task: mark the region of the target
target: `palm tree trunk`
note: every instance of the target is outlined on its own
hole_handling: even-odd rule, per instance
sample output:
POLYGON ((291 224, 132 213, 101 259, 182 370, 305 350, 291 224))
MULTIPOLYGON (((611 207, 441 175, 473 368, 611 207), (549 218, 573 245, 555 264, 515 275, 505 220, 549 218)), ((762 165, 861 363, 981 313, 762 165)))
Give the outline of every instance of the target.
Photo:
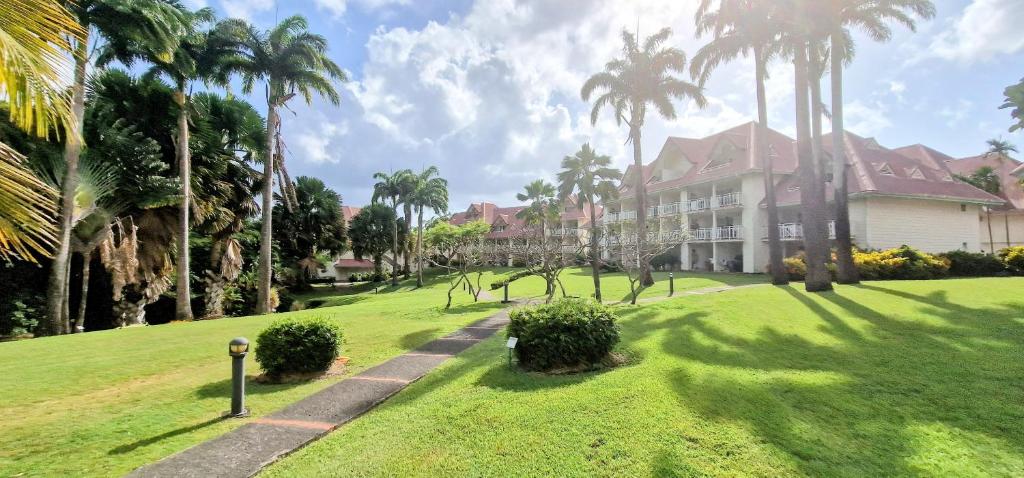
POLYGON ((849 214, 847 168, 845 153, 845 139, 843 101, 843 54, 844 50, 843 35, 838 32, 831 35, 831 83, 833 180, 835 209, 835 227, 837 255, 837 281, 841 284, 854 284, 859 282, 859 275, 853 260, 851 230, 849 214))
POLYGON ((398 207, 397 200, 393 200, 393 209, 395 218, 393 228, 393 244, 392 271, 391 286, 398 286, 399 282, 398 277, 400 273, 399 267, 398 250, 399 252, 398 229, 398 223, 399 219, 398 214, 398 207))
POLYGON ((58 224, 57 246, 53 258, 47 288, 47 317, 36 331, 36 335, 59 335, 67 318, 64 314, 69 286, 67 280, 69 265, 75 193, 78 185, 78 165, 82 147, 82 134, 84 117, 86 68, 88 59, 87 47, 89 39, 88 25, 84 25, 84 39, 76 45, 74 79, 72 90, 72 112, 75 124, 71 125, 74 129, 68 132, 64 151, 65 171, 61 186, 60 218, 58 224))
POLYGON ((766 65, 760 48, 754 48, 754 54, 758 118, 761 128, 758 132, 758 151, 763 155, 765 198, 768 220, 768 242, 770 271, 772 278, 772 283, 776 285, 788 285, 788 278, 783 261, 783 254, 778 225, 779 224, 773 168, 774 156, 767 151, 767 145, 765 141, 768 125, 768 119, 765 88, 766 65))
POLYGON ((422 252, 423 230, 423 208, 421 205, 418 209, 417 230, 416 255, 417 257, 417 280, 416 287, 420 289, 423 285, 423 261, 422 252))
POLYGON ((589 204, 590 220, 590 248, 592 275, 595 293, 595 299, 598 303, 602 303, 602 298, 600 280, 600 258, 598 242, 596 210, 593 197, 588 197, 587 200, 589 204))
POLYGON ((272 277, 272 211, 274 168, 274 150, 275 146, 274 135, 278 118, 278 114, 275 103, 271 99, 268 103, 267 131, 266 146, 264 160, 264 181, 262 195, 262 220, 260 250, 260 262, 258 266, 258 288, 256 310, 257 314, 267 314, 272 312, 270 305, 271 296, 270 292, 272 277))
POLYGON ((187 108, 188 104, 184 84, 178 84, 178 90, 175 94, 175 100, 179 108, 177 123, 178 134, 175 146, 179 171, 182 198, 179 208, 177 255, 176 310, 175 316, 177 321, 189 321, 193 319, 191 305, 189 258, 189 233, 191 190, 188 114, 187 108))
MULTIPOLYGON (((637 206, 636 216, 638 257, 643 257, 646 245, 647 228, 646 223, 646 207, 647 200, 643 169, 641 146, 641 130, 639 126, 641 120, 639 112, 633 111, 630 125, 631 129, 630 137, 633 144, 634 166, 636 176, 635 191, 637 206)), ((650 286, 654 283, 649 264, 645 259, 639 265, 640 271, 641 285, 650 286)))
POLYGON ((816 202, 817 198, 815 192, 818 188, 810 127, 810 107, 808 99, 809 90, 808 75, 808 57, 805 43, 798 41, 794 50, 794 75, 795 79, 797 144, 800 175, 801 205, 803 212, 803 225, 807 272, 805 282, 805 289, 810 292, 831 290, 830 276, 825 264, 825 257, 827 253, 827 236, 824 236, 825 229, 824 218, 821 213, 823 205, 816 202))
POLYGON ((84 332, 84 323, 87 307, 89 287, 90 273, 91 266, 92 250, 82 252, 83 259, 82 276, 81 293, 75 326, 72 330, 72 333, 80 332, 84 332))
POLYGON ((1006 247, 1008 248, 1012 247, 1010 236, 1010 231, 1008 221, 1008 214, 1004 214, 1004 223, 1006 235, 1006 247))
MULTIPOLYGON (((403 275, 405 279, 409 279, 411 274, 410 260, 411 250, 411 246, 407 240, 402 244, 403 260, 403 275)), ((412 220, 412 208, 411 204, 406 203, 403 208, 404 210, 404 219, 406 227, 407 235, 411 232, 412 220)))
POLYGON ((987 225, 989 238, 990 239, 989 246, 989 254, 991 255, 995 253, 995 250, 993 234, 991 220, 991 207, 986 206, 987 225))

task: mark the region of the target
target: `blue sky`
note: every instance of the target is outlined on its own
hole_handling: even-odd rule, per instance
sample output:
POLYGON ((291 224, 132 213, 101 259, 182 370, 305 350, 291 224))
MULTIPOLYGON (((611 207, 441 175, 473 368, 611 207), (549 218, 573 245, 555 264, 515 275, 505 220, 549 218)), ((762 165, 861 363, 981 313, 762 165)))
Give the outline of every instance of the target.
MULTIPOLYGON (((463 210, 470 201, 490 200, 505 204, 515 203, 514 193, 533 178, 553 179, 561 158, 588 141, 623 168, 632 159, 624 142, 626 133, 607 116, 591 126, 588 106, 579 99, 579 89, 586 77, 619 52, 621 28, 639 26, 643 36, 669 25, 675 33, 671 42, 691 55, 704 43, 693 36, 692 17, 697 0, 653 0, 630 2, 607 0, 463 0, 440 2, 409 0, 187 0, 192 7, 211 6, 222 16, 245 17, 263 29, 290 15, 301 14, 309 18, 312 30, 329 38, 331 58, 349 72, 351 81, 338 87, 344 94, 340 107, 316 99, 309 107, 295 100, 283 117, 290 174, 318 176, 343 195, 346 205, 362 205, 369 201, 373 172, 436 165, 451 182, 452 210, 463 210)), ((1009 112, 1000 109, 1003 88, 1024 78, 1024 0, 935 0, 938 18, 920 22, 916 34, 897 27, 893 41, 878 45, 859 35, 856 59, 845 75, 847 129, 893 147, 920 142, 957 157, 981 153, 986 139, 1000 136, 1024 148, 1024 134, 1008 134, 1009 112)), ((740 60, 717 71, 707 89, 710 106, 701 112, 689 104, 678 104, 679 117, 672 122, 649 116, 643 139, 645 162, 654 158, 667 136, 703 136, 750 120, 755 115, 752 64, 740 60)), ((768 88, 770 125, 792 135, 792 72, 786 64, 772 65, 768 88)), ((261 95, 249 99, 261 110, 265 109, 261 95)))

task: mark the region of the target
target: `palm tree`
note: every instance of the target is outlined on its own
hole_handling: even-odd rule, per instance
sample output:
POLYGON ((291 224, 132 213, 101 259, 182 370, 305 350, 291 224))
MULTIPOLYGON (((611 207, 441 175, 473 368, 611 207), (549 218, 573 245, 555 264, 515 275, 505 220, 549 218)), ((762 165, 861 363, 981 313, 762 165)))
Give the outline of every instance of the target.
MULTIPOLYGON (((676 48, 663 46, 671 34, 671 29, 664 28, 639 44, 637 36, 626 31, 622 31, 623 47, 623 58, 613 59, 606 64, 605 70, 590 77, 581 88, 581 98, 587 102, 598 89, 604 92, 594 100, 591 116, 591 124, 596 124, 600 112, 605 106, 613 109, 617 125, 624 123, 630 128, 628 140, 633 146, 633 162, 635 177, 634 192, 636 196, 638 240, 641 251, 646 238, 646 192, 641 149, 641 135, 648 107, 654 107, 663 118, 671 120, 676 118, 676 110, 672 100, 692 99, 700 108, 707 104, 700 87, 678 78, 673 74, 685 72, 687 59, 685 53, 676 48)), ((642 285, 653 285, 649 264, 641 264, 642 285)))
MULTIPOLYGON (((955 175, 956 179, 967 183, 977 188, 994 195, 998 195, 1001 191, 1001 179, 998 173, 991 166, 982 166, 975 170, 969 176, 955 175)), ((990 240, 989 255, 994 254, 995 250, 994 240, 991 222, 991 206, 985 206, 987 221, 988 234, 990 240)), ((1000 147, 1008 145, 1010 149, 1014 147, 1008 143, 1003 142, 1000 147)), ((989 145, 994 141, 998 140, 989 140, 989 145)), ((991 151, 985 155, 991 154, 991 151)))
POLYGON ((558 175, 558 197, 563 204, 574 193, 578 194, 577 205, 581 210, 586 202, 590 212, 589 234, 592 276, 595 290, 595 300, 600 303, 602 299, 600 283, 600 257, 596 208, 595 203, 598 199, 605 201, 612 199, 617 191, 614 182, 622 178, 621 172, 611 167, 611 157, 599 154, 586 142, 574 155, 563 157, 561 164, 562 171, 558 175))
POLYGON ((307 104, 311 103, 314 92, 326 98, 334 104, 339 104, 340 98, 331 80, 347 81, 346 75, 327 55, 327 40, 322 36, 308 32, 308 23, 304 17, 296 15, 285 19, 278 25, 264 32, 241 20, 229 20, 224 23, 235 32, 237 40, 234 54, 223 62, 225 71, 241 73, 243 92, 250 93, 258 79, 265 82, 267 102, 267 131, 264 158, 264 182, 262 194, 262 216, 257 313, 270 313, 270 290, 272 278, 272 222, 274 159, 279 151, 275 147, 275 135, 280 127, 279 109, 297 95, 301 95, 307 104))
MULTIPOLYGON (((552 260, 549 253, 548 242, 548 234, 549 226, 558 221, 560 210, 556 196, 557 192, 555 186, 543 180, 538 179, 524 186, 525 192, 517 194, 517 199, 522 202, 528 202, 528 206, 517 213, 516 217, 524 221, 527 225, 540 227, 541 255, 545 268, 549 268, 547 261, 552 260)), ((549 302, 554 293, 554 281, 558 278, 545 276, 547 287, 546 293, 549 302)))
POLYGON ((190 93, 192 83, 197 80, 224 85, 228 80, 222 76, 219 62, 229 54, 226 34, 211 29, 215 19, 214 10, 206 8, 191 12, 182 8, 180 14, 183 32, 169 56, 162 48, 154 50, 153 45, 124 38, 111 39, 97 62, 102 65, 117 59, 129 66, 137 59, 151 63, 150 74, 167 76, 175 87, 174 100, 177 110, 177 135, 175 141, 175 148, 179 179, 182 187, 177 236, 176 267, 176 320, 187 321, 193 318, 191 306, 189 234, 193 192, 189 140, 189 112, 192 107, 190 93))
MULTIPOLYGON (((412 218, 413 214, 415 193, 418 186, 419 177, 410 170, 404 170, 408 172, 402 175, 399 185, 399 201, 403 207, 403 220, 406 231, 410 231, 412 227, 412 218)), ((407 240, 401 246, 401 251, 403 258, 403 264, 402 271, 405 279, 409 278, 411 273, 410 258, 412 246, 407 240)))
POLYGON ((1011 143, 1000 138, 994 138, 986 141, 986 143, 989 147, 984 156, 992 155, 996 155, 999 160, 1003 159, 1004 157, 1008 157, 1010 152, 1017 153, 1018 151, 1016 146, 1011 143))
POLYGON ((805 289, 810 292, 832 290, 831 277, 826 265, 829 260, 829 253, 824 191, 819 173, 820 165, 815 157, 811 126, 812 116, 809 96, 811 69, 809 58, 809 50, 814 47, 814 25, 810 22, 811 14, 806 3, 811 0, 792 0, 793 7, 789 21, 783 28, 785 47, 793 59, 794 73, 795 109, 799 181, 807 271, 805 281, 805 289))
POLYGON ((411 200, 417 212, 417 236, 416 245, 417 267, 417 288, 423 287, 423 269, 424 265, 422 252, 424 224, 423 219, 424 210, 428 208, 433 210, 436 215, 446 214, 448 207, 448 197, 447 180, 437 177, 439 170, 434 166, 430 166, 422 171, 417 177, 416 188, 411 200))
POLYGON ((390 206, 396 218, 393 228, 392 235, 392 265, 393 265, 391 282, 394 287, 398 285, 399 266, 398 257, 400 244, 398 234, 398 208, 401 196, 409 180, 409 176, 413 176, 412 170, 402 170, 389 175, 382 172, 374 173, 373 178, 379 180, 374 186, 374 190, 372 198, 372 203, 379 203, 386 199, 390 200, 390 206))
POLYGON ((348 236, 351 241, 353 253, 356 259, 371 258, 374 263, 375 274, 383 274, 382 265, 383 256, 393 247, 393 231, 397 226, 397 219, 392 208, 380 203, 374 203, 362 209, 350 222, 348 226, 348 236))
POLYGON ((833 179, 835 195, 837 258, 837 279, 840 284, 858 283, 859 279, 852 257, 852 243, 849 220, 847 164, 845 156, 843 93, 843 66, 851 62, 854 49, 849 27, 856 27, 864 31, 875 41, 885 42, 891 38, 892 32, 886 22, 891 20, 904 25, 912 31, 916 29, 911 13, 927 20, 935 16, 935 7, 930 0, 831 0, 823 3, 826 14, 816 16, 824 19, 830 44, 831 56, 830 74, 831 80, 833 179))
POLYGON ((789 282, 783 262, 783 251, 777 224, 779 223, 773 170, 774 156, 768 149, 765 139, 768 129, 768 120, 765 87, 768 63, 779 54, 779 27, 775 19, 777 12, 775 4, 766 0, 726 0, 719 3, 719 10, 711 11, 712 0, 702 0, 696 15, 697 36, 709 33, 713 36, 712 40, 695 54, 691 62, 691 76, 703 86, 714 69, 720 65, 742 56, 752 55, 755 69, 755 86, 759 128, 757 140, 764 167, 765 200, 768 219, 768 238, 770 271, 773 284, 784 285, 789 282))
MULTIPOLYGON (((90 61, 89 47, 92 30, 107 40, 118 38, 131 38, 151 44, 154 50, 173 51, 180 28, 179 12, 173 5, 163 1, 143 0, 71 0, 63 2, 81 27, 81 34, 75 36, 72 42, 74 65, 70 108, 73 126, 69 129, 65 146, 64 159, 66 164, 65 177, 61 182, 60 214, 57 226, 57 240, 48 283, 47 298, 47 316, 39 328, 39 334, 59 334, 63 323, 68 322, 65 314, 68 291, 67 282, 69 264, 75 192, 78 179, 78 164, 83 145, 80 139, 84 121, 87 65, 90 61)), ((29 2, 35 9, 38 2, 29 2)))

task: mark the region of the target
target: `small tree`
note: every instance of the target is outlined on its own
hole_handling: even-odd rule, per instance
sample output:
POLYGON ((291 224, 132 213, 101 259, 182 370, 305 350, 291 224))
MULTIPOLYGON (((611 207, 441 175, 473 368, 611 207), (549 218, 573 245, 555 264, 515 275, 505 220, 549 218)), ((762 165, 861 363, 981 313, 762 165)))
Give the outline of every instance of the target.
POLYGON ((366 256, 374 262, 374 268, 377 275, 382 275, 382 261, 385 254, 393 248, 393 230, 395 226, 396 216, 392 209, 382 204, 376 203, 364 208, 352 220, 348 228, 348 235, 351 241, 354 257, 361 260, 366 256))
POLYGON ((277 225, 274 232, 283 257, 296 272, 296 290, 308 289, 308 278, 322 265, 317 256, 325 253, 334 255, 341 252, 346 248, 344 219, 341 214, 342 199, 338 193, 330 189, 319 179, 305 176, 299 176, 296 185, 296 203, 294 211, 287 212, 283 197, 279 196, 273 212, 274 221, 277 225))
POLYGON ((431 226, 425 233, 424 243, 429 251, 428 257, 432 264, 448 271, 449 287, 445 309, 451 308, 453 290, 465 282, 476 303, 482 290, 480 282, 483 274, 483 249, 479 246, 491 227, 485 221, 476 221, 455 226, 446 221, 439 221, 431 226), (475 282, 470 278, 470 274, 476 272, 475 282))
POLYGON ((686 240, 678 235, 671 237, 665 235, 650 233, 645 241, 639 241, 636 232, 631 231, 608 236, 610 242, 620 246, 619 250, 620 264, 629 281, 631 297, 631 304, 635 305, 641 292, 649 286, 644 284, 645 264, 649 264, 652 259, 665 253, 686 240))
POLYGON ((560 236, 549 231, 541 231, 538 227, 526 228, 520 239, 512 244, 512 252, 515 257, 522 258, 526 264, 526 269, 520 274, 515 275, 516 279, 533 275, 540 277, 545 281, 546 303, 551 303, 557 287, 565 298, 567 294, 560 278, 562 271, 573 265, 576 257, 585 251, 586 245, 579 236, 574 235, 566 236, 560 236))

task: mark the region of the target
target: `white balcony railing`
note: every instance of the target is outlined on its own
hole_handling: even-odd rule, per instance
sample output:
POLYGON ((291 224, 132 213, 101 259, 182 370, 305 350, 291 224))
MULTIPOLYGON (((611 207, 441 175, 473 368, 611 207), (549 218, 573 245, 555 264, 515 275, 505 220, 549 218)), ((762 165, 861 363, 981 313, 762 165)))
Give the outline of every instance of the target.
POLYGON ((695 198, 688 200, 687 205, 688 212, 692 212, 710 209, 711 205, 711 198, 707 197, 700 198, 695 198))
POLYGON ((742 226, 736 225, 731 225, 729 226, 719 226, 714 229, 714 240, 737 240, 743 238, 743 230, 742 226))
POLYGON ((661 217, 676 215, 680 212, 680 203, 674 202, 675 203, 662 204, 657 207, 657 215, 661 217))
POLYGON ((712 207, 717 208, 724 208, 742 206, 742 195, 738 192, 732 192, 730 193, 722 194, 714 197, 712 207))
POLYGON ((619 221, 629 221, 636 220, 636 211, 623 211, 618 214, 619 217, 619 221))
POLYGON ((618 222, 618 214, 613 212, 608 212, 603 215, 602 220, 603 224, 613 224, 618 222))
POLYGON ((568 236, 578 236, 579 230, 575 228, 562 228, 560 229, 555 229, 552 231, 552 235, 557 237, 568 236))
POLYGON ((692 241, 708 241, 712 240, 714 236, 712 228, 696 228, 691 230, 690 239, 692 241))
MULTIPOLYGON (((803 225, 800 223, 778 223, 780 240, 803 240, 804 234, 803 225)), ((835 221, 827 221, 829 239, 835 239, 836 235, 835 230, 835 221)), ((767 233, 766 230, 764 236, 767 237, 767 233)))
POLYGON ((671 230, 669 231, 662 231, 659 237, 661 242, 666 243, 683 242, 687 237, 686 231, 680 230, 671 230))

